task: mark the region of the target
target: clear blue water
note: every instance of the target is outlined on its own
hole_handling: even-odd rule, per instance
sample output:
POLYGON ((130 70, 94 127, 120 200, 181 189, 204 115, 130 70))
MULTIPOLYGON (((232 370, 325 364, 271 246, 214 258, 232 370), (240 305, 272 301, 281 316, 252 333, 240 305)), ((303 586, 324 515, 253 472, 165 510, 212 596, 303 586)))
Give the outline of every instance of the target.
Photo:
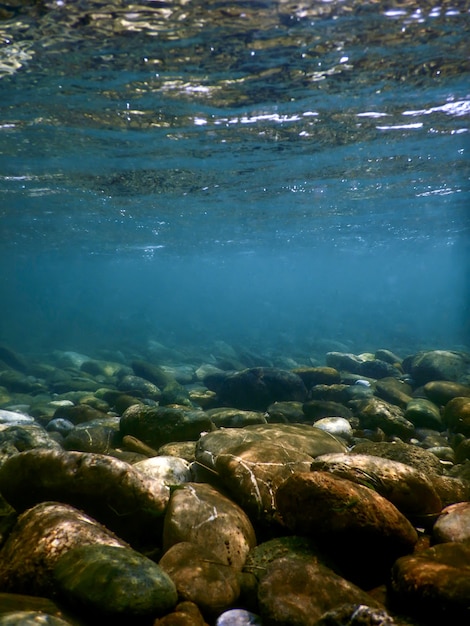
POLYGON ((301 358, 340 346, 358 352, 385 347, 406 353, 423 348, 470 349, 469 142, 470 97, 469 60, 470 2, 354 2, 232 1, 65 2, 0 2, 0 342, 26 352, 70 349, 98 354, 106 350, 144 351, 150 342, 209 352, 215 341, 301 358))

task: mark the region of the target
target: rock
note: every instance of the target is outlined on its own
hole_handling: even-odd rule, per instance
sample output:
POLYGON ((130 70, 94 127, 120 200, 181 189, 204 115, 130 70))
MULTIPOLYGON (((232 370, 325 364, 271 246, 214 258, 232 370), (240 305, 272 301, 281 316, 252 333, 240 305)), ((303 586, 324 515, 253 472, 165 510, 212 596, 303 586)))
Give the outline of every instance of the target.
POLYGON ((341 379, 340 373, 335 368, 329 367, 302 367, 300 368, 294 368, 293 373, 297 374, 302 380, 307 390, 316 385, 331 385, 340 383, 341 379))
POLYGON ((438 405, 445 405, 454 398, 459 397, 470 397, 470 386, 460 384, 455 382, 435 380, 427 383, 424 386, 424 392, 429 400, 438 405))
POLYGON ((85 613, 102 616, 102 618, 125 618, 130 619, 159 616, 173 609, 177 602, 177 591, 173 582, 160 566, 144 556, 129 548, 104 545, 87 545, 75 547, 62 554, 55 564, 53 575, 57 590, 67 603, 85 613))
POLYGON ((187 442, 183 441, 184 442, 173 442, 165 444, 158 449, 158 455, 165 456, 173 456, 181 458, 191 463, 195 461, 195 455, 196 443, 191 441, 187 442))
POLYGON ((156 449, 167 443, 178 441, 196 441, 203 432, 214 430, 214 425, 204 411, 164 407, 150 407, 143 405, 133 405, 126 410, 120 420, 121 435, 133 435, 148 445, 156 449))
POLYGON ((82 362, 78 369, 95 377, 101 376, 102 377, 111 378, 117 375, 122 371, 126 369, 123 364, 115 362, 102 360, 87 360, 82 362))
POLYGON ((127 374, 119 379, 117 385, 118 390, 124 394, 141 398, 148 398, 157 401, 161 398, 161 391, 159 387, 144 378, 135 375, 127 374))
POLYGON ((38 449, 42 449, 61 450, 60 444, 54 441, 47 431, 37 423, 23 423, 18 426, 9 426, 5 428, 0 428, 0 446, 7 445, 12 445, 19 451, 38 449))
POLYGON ((302 402, 290 401, 288 402, 275 402, 268 407, 266 412, 268 416, 266 420, 270 423, 301 423, 306 419, 302 409, 302 402))
POLYGON ((48 422, 46 427, 46 431, 50 433, 56 432, 61 434, 65 438, 68 434, 74 430, 74 424, 70 421, 66 419, 62 418, 54 418, 48 422))
POLYGON ((373 359, 371 360, 366 360, 361 364, 359 374, 362 376, 369 377, 375 379, 382 379, 388 377, 398 377, 402 375, 401 368, 379 359, 373 359))
POLYGON ((42 392, 46 392, 48 390, 32 376, 27 376, 23 373, 15 370, 4 370, 0 372, 0 385, 4 387, 12 393, 21 393, 34 395, 42 392))
POLYGON ((420 386, 432 381, 437 381, 444 380, 458 382, 468 373, 470 362, 470 355, 462 352, 439 350, 423 351, 405 359, 402 364, 404 371, 410 374, 416 385, 420 386))
POLYGON ((159 402, 161 406, 177 405, 186 406, 192 406, 191 403, 188 390, 182 385, 175 380, 168 383, 163 389, 159 402))
POLYGON ((240 507, 209 485, 200 483, 188 483, 174 490, 165 517, 163 535, 163 546, 165 551, 179 542, 190 542, 202 547, 216 557, 219 563, 230 566, 238 571, 242 568, 249 550, 256 545, 256 540, 254 530, 248 517, 240 507))
POLYGON ((51 502, 46 502, 37 505, 22 514, 7 539, 0 552, 0 586, 3 591, 49 596, 54 591, 53 570, 60 556, 74 547, 88 545, 95 547, 99 545, 108 545, 120 548, 127 546, 124 542, 97 522, 80 511, 68 505, 51 502))
POLYGON ((401 623, 404 626, 411 626, 406 622, 398 622, 393 619, 385 609, 375 608, 361 604, 357 604, 346 603, 325 613, 315 624, 315 626, 399 626, 401 623))
POLYGON ((362 584, 380 584, 384 581, 390 566, 398 557, 411 552, 417 541, 417 533, 409 522, 393 504, 369 488, 321 471, 315 471, 308 473, 296 473, 281 484, 276 493, 276 504, 285 525, 292 531, 312 537, 316 541, 324 540, 324 546, 328 542, 338 559, 349 579, 362 584))
POLYGON ((439 543, 465 541, 470 542, 470 502, 467 501, 454 504, 443 509, 441 513, 433 527, 432 533, 433 543, 439 543))
POLYGON ((388 363, 392 365, 399 366, 403 360, 401 358, 391 351, 386 349, 380 349, 375 351, 374 358, 379 359, 388 363))
POLYGON ((393 377, 385 377, 376 382, 375 389, 376 387, 376 395, 380 398, 403 409, 405 409, 408 404, 412 399, 411 395, 412 391, 412 387, 405 382, 393 377))
POLYGON ((250 424, 254 424, 267 423, 266 418, 262 412, 252 411, 246 411, 238 409, 226 408, 225 407, 206 410, 206 414, 217 428, 228 427, 242 428, 250 424))
POLYGON ((229 492, 235 501, 247 512, 251 519, 269 524, 278 519, 274 495, 277 488, 286 478, 296 471, 309 471, 313 457, 300 450, 296 450, 291 447, 262 440, 245 443, 217 456, 215 463, 215 469, 222 484, 229 492))
POLYGON ((0 428, 5 425, 10 426, 20 426, 28 424, 34 424, 35 422, 34 418, 27 414, 15 411, 8 410, 4 409, 0 409, 0 428))
MULTIPOLYGON (((286 370, 264 367, 258 367, 225 374, 222 379, 219 379, 213 389, 217 394, 219 401, 222 405, 248 410, 265 411, 269 405, 277 401, 302 401, 306 399, 307 391, 301 378, 295 374, 286 370)), ((211 390, 210 381, 206 376, 205 383, 211 390)))
POLYGON ((90 422, 93 420, 100 420, 105 419, 110 416, 100 411, 98 411, 92 407, 85 404, 79 404, 76 406, 69 406, 69 405, 57 407, 54 414, 54 418, 60 418, 69 420, 73 424, 81 424, 84 422, 90 422))
POLYGON ((408 440, 414 435, 414 425, 404 417, 404 412, 398 407, 378 398, 372 397, 368 399, 355 402, 355 414, 359 417, 362 428, 374 429, 379 428, 384 431, 387 435, 400 437, 401 439, 408 440))
POLYGON ((275 560, 268 567, 267 573, 260 582, 258 590, 259 611, 263 621, 272 626, 300 625, 305 626, 314 626, 324 613, 335 608, 346 602, 375 607, 381 605, 361 589, 338 575, 315 559, 310 559, 295 557, 283 557, 275 560))
POLYGON ((119 425, 114 418, 107 420, 101 420, 101 424, 84 423, 77 426, 71 431, 65 435, 63 446, 65 450, 71 450, 102 454, 108 454, 119 442, 120 438, 118 429, 119 425))
POLYGON ((342 417, 346 419, 351 419, 353 415, 350 409, 340 403, 327 401, 311 400, 303 404, 303 411, 305 415, 305 421, 313 423, 320 419, 327 417, 342 417))
POLYGON ((417 428, 427 428, 436 430, 440 432, 444 431, 444 427, 439 409, 434 403, 424 398, 412 398, 408 403, 405 410, 404 417, 413 424, 417 428))
POLYGON ((236 570, 219 561, 217 556, 205 545, 183 541, 172 546, 164 555, 159 563, 163 570, 167 572, 175 584, 180 598, 184 600, 194 602, 204 614, 212 618, 232 606, 238 599, 240 592, 240 587, 236 570))
POLYGON ((262 626, 262 622, 260 616, 244 609, 231 609, 224 612, 216 619, 215 626, 262 626))
POLYGON ((327 402, 345 405, 350 400, 354 399, 355 390, 353 385, 340 383, 342 384, 332 384, 328 385, 324 384, 318 384, 310 388, 308 396, 309 400, 327 402))
POLYGON ((445 407, 443 416, 443 420, 447 427, 453 432, 462 433, 465 437, 470 437, 470 397, 456 397, 448 402, 445 407))
POLYGON ((189 462, 184 459, 174 456, 157 456, 134 463, 133 467, 141 472, 145 475, 162 482, 167 485, 176 485, 191 481, 191 472, 189 462))
POLYGON ((430 475, 434 486, 442 502, 442 506, 446 507, 449 505, 470 500, 470 483, 468 479, 462 479, 457 477, 440 475, 430 475))
POLYGON ((169 488, 162 482, 148 478, 128 464, 115 458, 97 454, 38 449, 21 453, 7 459, 0 469, 0 491, 8 502, 17 510, 22 511, 42 500, 57 500, 79 507, 127 540, 139 542, 155 534, 161 521, 169 499, 169 488))
POLYGON ((384 458, 362 454, 328 454, 317 457, 313 462, 311 467, 312 471, 325 471, 335 475, 369 487, 388 500, 400 511, 406 516, 416 522, 418 518, 425 516, 434 516, 441 512, 442 504, 431 479, 425 474, 406 464, 384 458))
POLYGON ((334 352, 327 352, 325 359, 326 365, 339 371, 345 370, 352 373, 361 374, 361 368, 364 360, 355 355, 350 353, 334 352))
POLYGON ((342 417, 328 417, 317 420, 313 425, 315 427, 329 433, 334 436, 339 437, 347 441, 351 440, 353 434, 353 430, 348 420, 342 417))
POLYGON ((196 458, 198 462, 211 469, 215 469, 215 462, 218 455, 224 453, 230 453, 238 446, 257 441, 265 441, 269 444, 274 441, 278 444, 309 455, 314 458, 319 455, 331 452, 344 452, 346 448, 344 444, 328 433, 304 424, 258 424, 247 426, 242 429, 224 429, 205 434, 198 441, 196 447, 196 458))
POLYGON ((49 615, 39 611, 17 611, 12 613, 0 614, 0 626, 71 626, 71 622, 66 621, 60 617, 49 615))
POLYGON ((416 554, 402 557, 393 566, 391 576, 391 589, 394 605, 399 610, 404 611, 427 624, 461 624, 468 623, 470 618, 470 544, 461 542, 448 542, 431 547, 416 554))
POLYGON ((207 625, 198 607, 194 602, 187 601, 183 601, 178 603, 173 612, 169 613, 153 622, 153 626, 207 626, 207 625))
POLYGON ((414 467, 428 476, 439 475, 443 473, 443 469, 441 464, 437 458, 431 453, 424 449, 414 445, 408 445, 404 443, 396 441, 397 442, 362 442, 354 446, 351 451, 352 454, 367 454, 381 457, 407 464, 414 467))
POLYGON ((164 388, 168 383, 173 381, 175 379, 161 368, 153 364, 140 360, 134 360, 131 365, 135 375, 145 379, 160 388, 164 388))

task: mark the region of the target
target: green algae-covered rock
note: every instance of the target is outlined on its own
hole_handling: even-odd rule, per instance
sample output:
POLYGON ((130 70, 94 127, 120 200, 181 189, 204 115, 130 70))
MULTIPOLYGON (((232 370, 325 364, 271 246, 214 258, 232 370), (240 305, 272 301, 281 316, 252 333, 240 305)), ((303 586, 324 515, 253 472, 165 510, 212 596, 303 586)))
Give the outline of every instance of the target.
POLYGON ((177 602, 177 594, 175 586, 172 581, 159 565, 135 551, 127 548, 88 545, 74 548, 62 555, 56 564, 53 575, 59 592, 66 600, 79 609, 91 611, 107 617, 125 617, 156 616, 172 610, 177 602))

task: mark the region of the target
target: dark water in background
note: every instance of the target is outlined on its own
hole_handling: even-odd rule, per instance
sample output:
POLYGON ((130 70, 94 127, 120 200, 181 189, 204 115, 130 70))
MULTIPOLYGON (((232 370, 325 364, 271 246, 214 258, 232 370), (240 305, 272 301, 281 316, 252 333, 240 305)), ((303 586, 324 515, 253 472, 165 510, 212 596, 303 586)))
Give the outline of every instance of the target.
POLYGON ((470 2, 329 2, 178 1, 168 2, 0 2, 0 342, 25 352, 71 349, 99 355, 105 350, 140 351, 152 341, 210 352, 213 341, 221 340, 257 350, 295 356, 342 348, 360 352, 385 347, 406 353, 422 348, 470 348, 469 124, 470 108, 470 2))

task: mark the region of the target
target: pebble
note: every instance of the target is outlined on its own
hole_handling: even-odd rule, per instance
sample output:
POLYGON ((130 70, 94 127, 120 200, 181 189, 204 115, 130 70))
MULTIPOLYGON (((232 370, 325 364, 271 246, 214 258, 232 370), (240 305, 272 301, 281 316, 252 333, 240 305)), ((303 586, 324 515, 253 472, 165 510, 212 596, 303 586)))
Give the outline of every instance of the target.
POLYGON ((411 618, 465 623, 470 615, 462 598, 468 598, 468 509, 470 481, 468 414, 470 355, 458 351, 428 350, 402 358, 385 349, 357 355, 348 346, 331 344, 323 367, 319 355, 304 360, 258 354, 220 342, 210 349, 206 364, 157 343, 131 362, 118 352, 107 360, 73 352, 58 352, 46 363, 31 362, 9 350, 0 393, 0 554, 0 604, 10 609, 0 614, 0 623, 83 624, 94 620, 174 626, 255 626, 259 624, 318 626, 366 623, 399 626, 411 618), (30 602, 11 604, 6 595, 21 599, 24 592, 56 598, 71 608, 69 615, 46 604, 44 611, 30 602), (390 580, 390 595, 366 592, 390 580), (430 571, 430 582, 422 579, 422 571, 430 571))

